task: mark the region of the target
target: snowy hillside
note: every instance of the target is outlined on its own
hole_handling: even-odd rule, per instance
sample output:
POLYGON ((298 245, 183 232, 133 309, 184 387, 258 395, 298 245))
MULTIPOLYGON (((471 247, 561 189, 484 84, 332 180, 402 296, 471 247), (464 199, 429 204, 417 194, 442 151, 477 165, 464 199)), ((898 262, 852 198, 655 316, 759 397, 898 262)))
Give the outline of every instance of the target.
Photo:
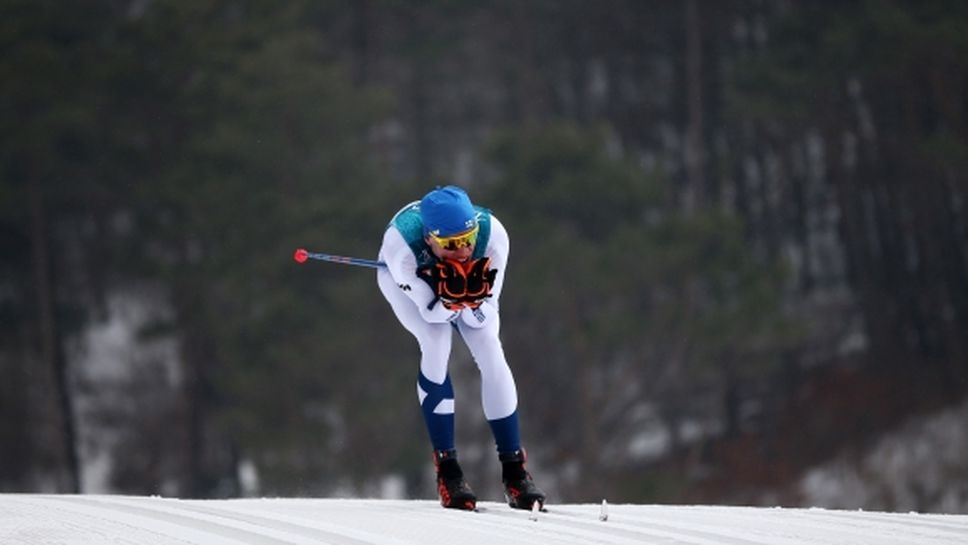
POLYGON ((968 465, 964 452, 968 452, 968 400, 958 405, 933 414, 911 419, 898 430, 882 436, 866 450, 845 452, 836 458, 806 473, 800 484, 800 494, 808 504, 836 508, 851 506, 864 506, 869 509, 905 511, 914 509, 933 512, 968 513, 968 465))
POLYGON ((0 545, 134 545, 191 544, 204 545, 387 544, 505 545, 514 543, 555 544, 772 545, 963 545, 968 542, 968 515, 931 515, 791 509, 617 505, 607 505, 607 520, 600 521, 601 505, 557 505, 533 518, 529 512, 513 511, 499 503, 484 502, 479 513, 444 510, 432 501, 282 499, 220 500, 182 500, 140 497, 94 496, 0 495, 0 545))

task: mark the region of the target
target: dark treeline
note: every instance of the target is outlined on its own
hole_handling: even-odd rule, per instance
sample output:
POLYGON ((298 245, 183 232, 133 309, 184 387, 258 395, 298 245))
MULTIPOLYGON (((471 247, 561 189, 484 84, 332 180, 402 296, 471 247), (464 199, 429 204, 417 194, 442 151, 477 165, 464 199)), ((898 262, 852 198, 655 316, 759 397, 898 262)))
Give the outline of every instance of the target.
MULTIPOLYGON (((210 497, 246 494, 378 494, 401 483, 404 495, 430 496, 430 459, 414 393, 418 353, 377 290, 371 271, 330 264, 294 264, 295 247, 372 258, 390 215, 437 183, 459 183, 503 220, 512 235, 511 263, 502 303, 503 340, 516 375, 533 470, 558 501, 698 501, 717 502, 798 501, 791 485, 805 469, 896 426, 903 418, 953 403, 968 391, 968 149, 968 5, 953 0, 833 2, 554 0, 467 2, 330 1, 0 0, 0 491, 112 491, 210 497)), ((458 441, 479 490, 496 495, 498 480, 469 355, 456 349, 452 368, 458 388, 458 441)))

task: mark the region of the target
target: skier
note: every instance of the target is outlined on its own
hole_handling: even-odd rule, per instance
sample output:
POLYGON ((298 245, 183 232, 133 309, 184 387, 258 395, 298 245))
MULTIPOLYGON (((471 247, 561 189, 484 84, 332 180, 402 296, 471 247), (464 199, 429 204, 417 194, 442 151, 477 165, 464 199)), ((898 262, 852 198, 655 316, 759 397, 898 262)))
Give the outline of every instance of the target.
POLYGON ((499 300, 508 261, 509 237, 504 227, 487 209, 473 205, 465 192, 456 185, 433 189, 421 199, 405 206, 393 217, 384 235, 379 257, 387 266, 378 270, 378 284, 401 324, 416 337, 421 353, 417 388, 419 401, 432 444, 439 497, 443 507, 472 510, 476 508, 476 496, 466 482, 457 459, 454 435, 454 390, 447 372, 453 332, 457 331, 469 349, 481 374, 482 404, 496 443, 507 501, 514 508, 531 509, 536 502, 542 507, 546 496, 534 483, 525 466, 526 454, 520 443, 516 387, 499 338, 499 300))

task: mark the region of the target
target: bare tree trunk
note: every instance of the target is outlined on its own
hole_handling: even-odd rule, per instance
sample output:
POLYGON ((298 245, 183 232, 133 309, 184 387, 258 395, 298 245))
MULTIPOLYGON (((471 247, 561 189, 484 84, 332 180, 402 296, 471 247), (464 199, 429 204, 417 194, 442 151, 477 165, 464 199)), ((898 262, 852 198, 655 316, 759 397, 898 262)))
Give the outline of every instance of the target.
POLYGON ((40 351, 43 364, 50 372, 55 427, 59 433, 60 456, 66 474, 58 478, 64 490, 71 493, 80 493, 81 486, 72 400, 67 378, 67 364, 55 319, 46 213, 41 190, 37 181, 29 184, 30 235, 33 273, 39 317, 40 351))
POLYGON ((602 480, 594 478, 599 474, 601 443, 602 442, 598 417, 600 412, 599 400, 599 392, 594 391, 596 383, 595 376, 595 359, 592 354, 589 345, 580 302, 575 300, 570 309, 575 352, 578 357, 577 377, 579 381, 577 388, 579 413, 581 476, 581 492, 597 498, 602 492, 602 480))
MULTIPOLYGON (((205 415, 203 384, 201 365, 195 351, 191 348, 183 351, 185 375, 184 395, 185 399, 186 466, 184 491, 190 497, 197 498, 204 497, 207 492, 205 484, 205 474, 203 460, 203 445, 204 437, 203 430, 205 415)), ((188 339, 187 344, 192 345, 192 341, 188 339)))
POLYGON ((207 344, 199 332, 205 330, 203 315, 203 303, 192 297, 192 288, 183 286, 174 297, 179 322, 183 331, 181 353, 183 376, 181 399, 182 427, 181 431, 183 464, 181 490, 186 497, 200 498, 210 496, 212 480, 206 458, 207 446, 209 442, 206 431, 210 405, 207 369, 214 363, 207 349, 207 344))
POLYGON ((723 378, 723 404, 724 426, 724 436, 728 439, 734 439, 739 435, 740 429, 740 410, 742 402, 741 395, 741 382, 736 367, 736 362, 731 354, 724 359, 722 364, 723 378))

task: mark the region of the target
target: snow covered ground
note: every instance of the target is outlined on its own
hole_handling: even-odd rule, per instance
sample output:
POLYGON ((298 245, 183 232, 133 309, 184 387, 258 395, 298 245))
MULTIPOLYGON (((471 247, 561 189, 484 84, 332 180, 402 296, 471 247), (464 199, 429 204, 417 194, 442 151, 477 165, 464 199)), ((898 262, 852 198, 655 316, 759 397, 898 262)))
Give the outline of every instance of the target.
POLYGON ((151 497, 26 495, 0 495, 0 545, 155 545, 326 544, 341 545, 388 544, 454 545, 565 544, 759 545, 963 545, 968 543, 968 515, 935 515, 826 510, 701 506, 607 505, 607 521, 600 521, 602 506, 593 504, 549 506, 549 512, 532 517, 530 512, 514 511, 500 503, 484 502, 480 513, 445 510, 433 501, 305 499, 184 500, 151 497))

